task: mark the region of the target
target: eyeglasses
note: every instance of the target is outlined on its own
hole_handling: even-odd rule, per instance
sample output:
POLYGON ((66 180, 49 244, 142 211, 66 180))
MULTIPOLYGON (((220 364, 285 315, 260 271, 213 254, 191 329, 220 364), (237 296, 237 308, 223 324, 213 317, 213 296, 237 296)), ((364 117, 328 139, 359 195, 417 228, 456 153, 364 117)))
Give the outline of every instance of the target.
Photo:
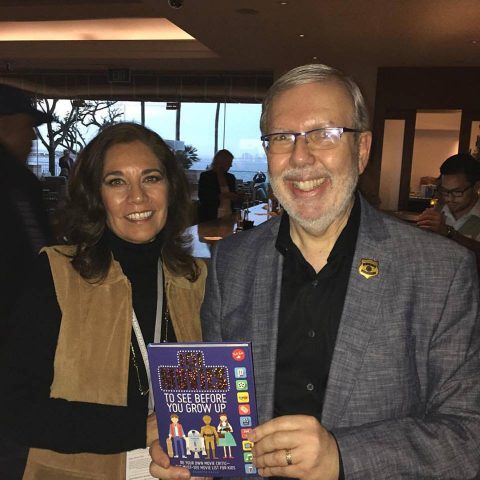
POLYGON ((454 198, 459 198, 463 197, 465 192, 470 189, 474 187, 471 185, 462 190, 460 189, 455 189, 449 190, 442 187, 438 187, 438 191, 443 197, 451 196, 454 198))
POLYGON ((344 127, 325 127, 303 132, 282 132, 263 135, 261 138, 265 150, 270 153, 291 153, 294 149, 298 137, 303 136, 306 142, 312 150, 323 150, 335 148, 339 143, 343 133, 350 133, 352 132, 359 133, 363 131, 361 130, 344 127))

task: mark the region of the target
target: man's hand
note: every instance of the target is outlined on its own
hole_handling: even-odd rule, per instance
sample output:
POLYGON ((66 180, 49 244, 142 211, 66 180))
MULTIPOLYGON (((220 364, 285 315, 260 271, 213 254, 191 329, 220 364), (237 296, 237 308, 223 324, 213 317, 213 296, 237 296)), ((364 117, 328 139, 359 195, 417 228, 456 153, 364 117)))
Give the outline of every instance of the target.
POLYGON ((447 228, 443 214, 439 212, 433 208, 428 208, 419 215, 416 223, 418 227, 425 229, 430 230, 439 234, 446 236, 447 232, 447 228))
POLYGON ((339 475, 339 455, 337 445, 333 435, 329 432, 313 416, 297 415, 290 415, 276 418, 257 427, 249 434, 249 440, 254 442, 253 452, 255 465, 260 475, 265 477, 276 476, 296 478, 302 480, 337 480, 339 475))
POLYGON ((170 460, 167 454, 160 446, 158 440, 155 440, 150 447, 150 455, 152 458, 152 462, 150 465, 150 474, 155 478, 166 480, 187 480, 191 478, 189 470, 183 467, 173 466, 170 465, 170 460))

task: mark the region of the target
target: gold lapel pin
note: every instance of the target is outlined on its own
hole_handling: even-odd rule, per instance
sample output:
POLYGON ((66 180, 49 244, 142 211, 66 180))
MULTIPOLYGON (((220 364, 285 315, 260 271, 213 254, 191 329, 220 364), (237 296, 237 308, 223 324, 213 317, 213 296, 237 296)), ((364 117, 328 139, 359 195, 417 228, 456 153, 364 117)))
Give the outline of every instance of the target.
POLYGON ((358 268, 358 272, 367 279, 377 276, 379 273, 379 262, 373 259, 361 258, 360 264, 358 268))

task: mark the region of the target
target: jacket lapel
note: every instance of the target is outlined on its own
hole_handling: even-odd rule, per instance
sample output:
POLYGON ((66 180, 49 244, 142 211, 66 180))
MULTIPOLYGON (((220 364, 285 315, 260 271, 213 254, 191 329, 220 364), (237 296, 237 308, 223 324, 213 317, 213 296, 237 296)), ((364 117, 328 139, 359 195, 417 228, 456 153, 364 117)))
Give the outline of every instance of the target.
POLYGON ((325 396, 322 417, 322 424, 328 429, 332 428, 338 424, 346 408, 372 334, 379 319, 379 310, 381 306, 382 293, 386 286, 385 280, 391 275, 391 263, 388 257, 388 250, 385 246, 388 235, 382 221, 382 217, 369 206, 366 202, 362 200, 360 225, 343 312, 340 323, 325 396), (378 274, 370 276, 375 270, 374 265, 378 265, 378 274))
POLYGON ((275 376, 276 355, 278 331, 278 320, 281 290, 282 266, 282 259, 275 247, 275 242, 277 237, 279 221, 270 220, 271 228, 266 230, 265 238, 257 252, 257 260, 256 273, 252 279, 254 286, 253 290, 254 294, 252 314, 252 340, 255 370, 256 388, 259 421, 264 422, 273 416, 273 403, 275 376))

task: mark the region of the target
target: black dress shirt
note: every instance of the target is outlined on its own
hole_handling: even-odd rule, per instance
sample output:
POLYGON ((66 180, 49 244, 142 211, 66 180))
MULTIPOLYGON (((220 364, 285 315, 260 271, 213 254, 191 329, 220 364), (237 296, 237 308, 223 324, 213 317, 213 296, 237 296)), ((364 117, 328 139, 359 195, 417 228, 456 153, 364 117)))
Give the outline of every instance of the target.
POLYGON ((315 416, 320 422, 326 388, 339 325, 345 300, 360 221, 360 202, 357 195, 349 219, 328 256, 327 264, 317 274, 291 239, 289 217, 285 212, 282 218, 276 243, 276 247, 284 257, 282 282, 276 367, 274 415, 301 414, 315 416))

